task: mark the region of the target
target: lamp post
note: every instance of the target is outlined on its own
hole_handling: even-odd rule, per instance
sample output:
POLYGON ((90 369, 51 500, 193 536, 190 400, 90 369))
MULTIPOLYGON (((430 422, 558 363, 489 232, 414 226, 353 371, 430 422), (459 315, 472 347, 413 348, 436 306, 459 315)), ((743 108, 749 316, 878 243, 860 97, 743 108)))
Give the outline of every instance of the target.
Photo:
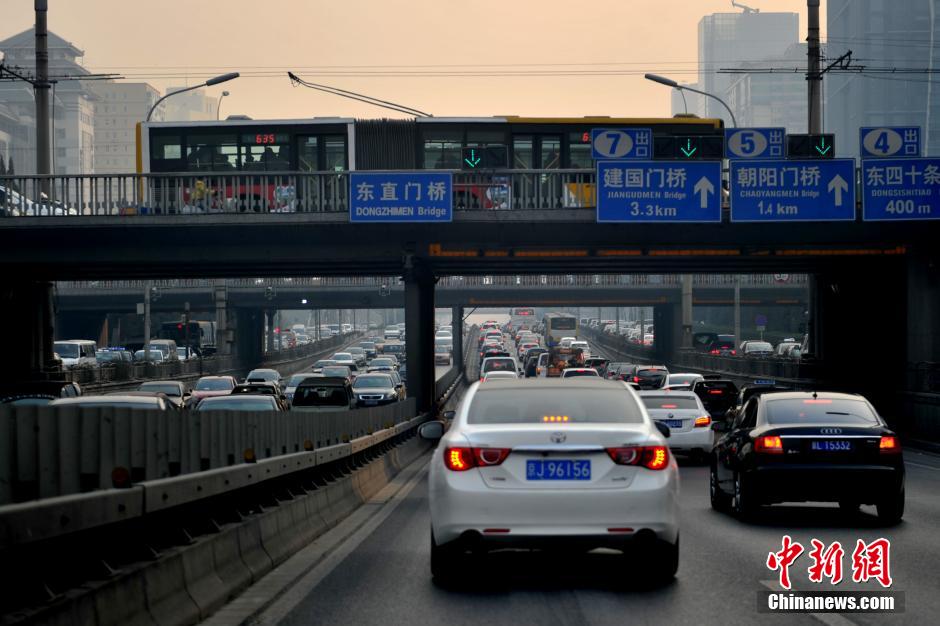
POLYGON ((733 127, 737 126, 735 117, 730 107, 719 97, 709 93, 686 86, 682 85, 671 79, 654 74, 648 73, 643 76, 648 80, 682 91, 688 91, 712 98, 716 100, 723 105, 730 115, 733 127))
POLYGON ((221 119, 220 118, 220 111, 222 100, 225 97, 230 95, 229 90, 228 92, 227 90, 222 92, 221 96, 219 98, 217 108, 217 120, 221 119))
POLYGON ((241 75, 237 72, 233 72, 214 77, 200 84, 169 93, 158 99, 151 108, 145 120, 149 122, 154 111, 161 102, 170 97, 179 94, 204 87, 208 87, 223 83, 235 79, 241 75))

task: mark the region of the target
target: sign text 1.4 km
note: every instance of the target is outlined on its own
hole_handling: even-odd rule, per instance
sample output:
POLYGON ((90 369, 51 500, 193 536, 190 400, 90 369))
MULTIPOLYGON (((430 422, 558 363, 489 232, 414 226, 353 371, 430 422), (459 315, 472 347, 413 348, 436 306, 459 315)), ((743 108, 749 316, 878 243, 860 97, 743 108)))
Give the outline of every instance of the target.
POLYGON ((731 220, 735 222, 824 221, 855 220, 855 159, 834 159, 829 161, 813 160, 732 161, 730 168, 730 188, 731 220))

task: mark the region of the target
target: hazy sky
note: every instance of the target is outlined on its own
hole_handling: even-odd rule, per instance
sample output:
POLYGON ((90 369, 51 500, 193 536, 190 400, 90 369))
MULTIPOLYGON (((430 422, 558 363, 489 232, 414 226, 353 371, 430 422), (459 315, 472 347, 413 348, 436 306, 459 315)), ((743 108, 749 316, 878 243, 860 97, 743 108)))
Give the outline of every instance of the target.
MULTIPOLYGON (((92 71, 118 72, 132 80, 145 80, 160 89, 228 71, 242 71, 243 77, 211 91, 229 90, 221 115, 243 113, 258 119, 339 115, 362 117, 401 116, 389 111, 290 84, 285 72, 290 69, 305 79, 400 102, 438 116, 515 114, 543 116, 560 115, 669 116, 669 89, 645 81, 641 75, 649 70, 685 81, 694 79, 697 68, 697 23, 704 14, 736 11, 729 0, 156 0, 49 0, 49 28, 85 51, 84 64, 92 71), (617 71, 623 75, 519 76, 518 72, 599 71, 617 71), (415 77, 401 73, 474 73, 478 75, 415 77), (371 76, 349 76, 353 73, 371 72, 371 76), (518 75, 480 76, 494 72, 518 75)), ((33 0, 3 0, 0 40, 33 26, 33 0)), ((805 38, 806 0, 746 0, 746 4, 765 11, 799 11, 801 33, 805 38)))

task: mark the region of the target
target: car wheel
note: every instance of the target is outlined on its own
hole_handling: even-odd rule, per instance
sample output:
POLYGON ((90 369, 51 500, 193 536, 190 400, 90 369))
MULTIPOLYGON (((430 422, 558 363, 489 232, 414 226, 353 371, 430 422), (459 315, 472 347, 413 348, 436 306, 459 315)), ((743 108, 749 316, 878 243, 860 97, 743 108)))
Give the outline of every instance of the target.
POLYGON ((732 508, 736 516, 742 519, 747 519, 755 512, 756 508, 753 502, 753 497, 750 490, 749 482, 739 473, 735 473, 734 478, 734 493, 732 501, 732 508))
POLYGON ((656 539, 640 545, 637 554, 625 555, 629 562, 627 569, 640 577, 630 577, 631 584, 637 584, 644 587, 649 585, 656 586, 666 584, 674 578, 678 570, 679 562, 679 537, 677 536, 675 544, 656 539), (641 568, 637 569, 637 562, 642 564, 641 568))
POLYGON ((445 584, 453 582, 461 570, 461 567, 466 556, 453 542, 449 544, 439 545, 437 544, 432 531, 431 536, 431 557, 430 557, 432 577, 437 581, 445 584))
POLYGON ((713 464, 710 473, 710 486, 709 484, 711 507, 715 510, 724 512, 728 510, 730 502, 730 496, 723 492, 719 485, 719 480, 717 474, 717 469, 713 464))
POLYGON ((905 504, 905 490, 902 488, 895 494, 890 495, 876 503, 876 507, 878 518, 882 523, 890 525, 899 523, 903 517, 905 504))

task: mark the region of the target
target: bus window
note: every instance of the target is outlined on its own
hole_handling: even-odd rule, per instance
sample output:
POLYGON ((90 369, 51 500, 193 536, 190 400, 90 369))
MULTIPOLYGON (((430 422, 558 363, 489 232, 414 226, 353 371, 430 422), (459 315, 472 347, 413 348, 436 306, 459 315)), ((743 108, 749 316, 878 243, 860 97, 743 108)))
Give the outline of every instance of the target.
POLYGON ((186 150, 187 171, 224 171, 237 169, 237 151, 236 137, 232 135, 193 135, 188 138, 188 144, 186 150))
POLYGON ((424 138, 423 152, 425 169, 460 169, 461 163, 462 131, 456 130, 433 129, 429 131, 429 136, 424 138))
POLYGON ((182 151, 181 136, 177 134, 161 136, 156 134, 151 138, 150 153, 151 165, 150 170, 156 172, 177 172, 183 169, 182 160, 182 151))
POLYGON ((344 171, 347 169, 346 158, 346 144, 344 136, 327 136, 323 138, 324 150, 324 171, 344 171))
POLYGON ((513 137, 513 161, 515 169, 534 169, 533 156, 533 140, 531 135, 518 135, 513 137))
POLYGON ((569 134, 569 162, 568 167, 575 169, 592 169, 594 165, 592 158, 592 152, 590 138, 590 133, 584 132, 574 132, 569 134))
POLYGON ((298 168, 302 171, 319 171, 318 145, 318 136, 306 136, 299 138, 298 163, 298 168))
POLYGON ((290 161, 289 134, 285 133, 250 133, 243 135, 239 152, 241 169, 249 171, 287 171, 291 168, 290 161))
POLYGON ((541 139, 541 147, 540 152, 541 160, 540 165, 541 169, 559 169, 561 166, 560 157, 561 159, 561 138, 558 136, 543 136, 541 139))

